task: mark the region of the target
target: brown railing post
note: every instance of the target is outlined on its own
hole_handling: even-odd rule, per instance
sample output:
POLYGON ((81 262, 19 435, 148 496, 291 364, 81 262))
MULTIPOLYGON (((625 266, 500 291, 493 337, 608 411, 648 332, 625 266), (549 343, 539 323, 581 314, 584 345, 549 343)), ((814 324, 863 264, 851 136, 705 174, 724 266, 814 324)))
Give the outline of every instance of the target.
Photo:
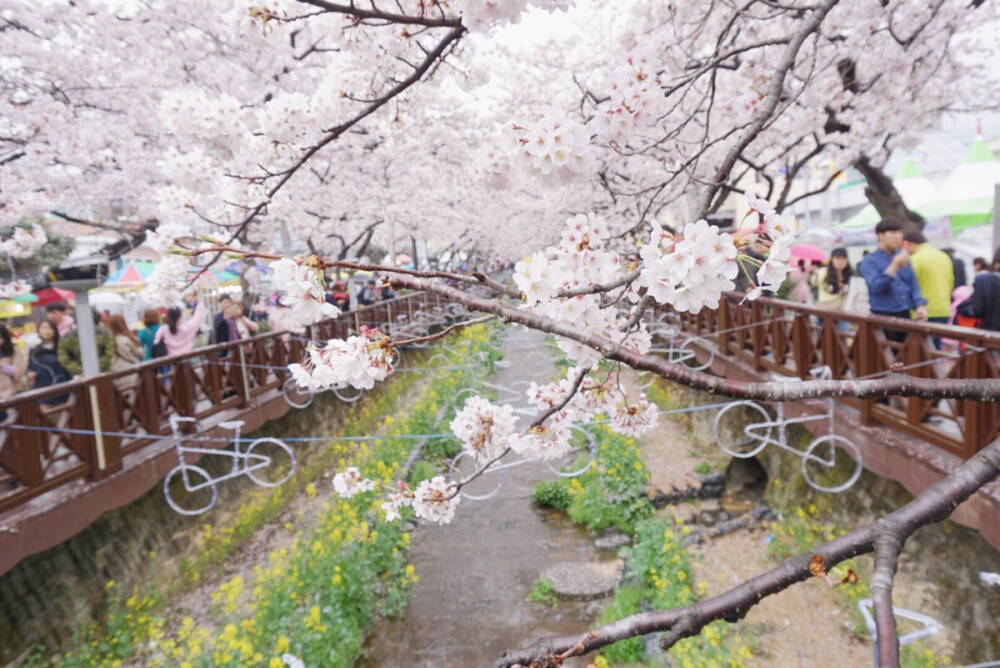
POLYGON ((157 383, 159 382, 155 368, 145 368, 139 374, 138 382, 135 388, 136 396, 135 404, 137 417, 145 430, 150 433, 157 433, 159 429, 159 418, 160 408, 157 383))
POLYGON ((764 371, 763 359, 766 336, 763 314, 763 309, 760 303, 755 301, 751 307, 751 322, 756 323, 751 329, 751 338, 753 350, 754 371, 764 371))
MULTIPOLYGON (((908 372, 916 377, 929 378, 936 377, 931 365, 921 365, 931 359, 931 355, 927 348, 927 337, 911 332, 905 341, 901 355, 904 365, 912 369, 908 372)), ((905 399, 906 412, 907 420, 912 424, 918 424, 923 418, 929 405, 937 402, 912 396, 905 399)))
POLYGON ((17 417, 14 424, 24 429, 9 429, 7 436, 7 443, 0 451, 0 465, 15 475, 21 482, 30 487, 40 485, 44 477, 42 459, 47 433, 37 429, 43 425, 37 404, 22 404, 18 409, 17 417))
POLYGON ((93 427, 94 433, 91 479, 101 479, 122 469, 122 456, 121 449, 122 437, 118 435, 123 427, 122 408, 118 393, 111 379, 103 374, 87 380, 87 399, 93 410, 93 427))
POLYGON ((172 400, 179 414, 186 417, 195 417, 195 411, 194 392, 192 375, 193 371, 187 359, 182 359, 175 363, 173 381, 171 389, 172 400))
POLYGON ((236 390, 241 399, 239 406, 246 406, 250 400, 250 385, 247 371, 245 350, 243 344, 237 344, 236 349, 238 351, 239 363, 239 370, 235 378, 236 390))
MULTIPOLYGON (((997 408, 995 404, 973 401, 962 401, 965 424, 962 458, 968 459, 991 442, 996 437, 997 415, 997 408)), ((993 353, 989 351, 981 351, 965 357, 963 365, 963 378, 984 378, 989 377, 987 356, 993 353)))
MULTIPOLYGON (((878 345, 875 336, 876 326, 866 320, 858 322, 858 328, 855 335, 856 363, 856 377, 861 378, 870 376, 878 371, 877 365, 878 345)), ((875 403, 874 399, 863 399, 859 409, 863 424, 871 424, 874 420, 872 412, 875 403)))
POLYGON ((727 332, 733 327, 732 313, 733 301, 724 297, 720 303, 719 316, 716 320, 717 327, 716 328, 718 344, 720 352, 725 355, 730 354, 730 339, 731 333, 727 332))
POLYGON ((796 313, 792 325, 792 337, 793 359, 795 366, 795 371, 799 378, 808 379, 815 353, 815 347, 812 340, 811 331, 810 316, 802 313, 796 313))

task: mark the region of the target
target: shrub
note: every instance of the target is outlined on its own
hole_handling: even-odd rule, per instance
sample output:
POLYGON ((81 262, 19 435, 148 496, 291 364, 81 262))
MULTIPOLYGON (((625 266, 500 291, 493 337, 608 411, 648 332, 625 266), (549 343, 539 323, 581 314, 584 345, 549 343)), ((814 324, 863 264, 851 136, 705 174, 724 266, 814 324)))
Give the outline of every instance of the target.
POLYGON ((409 477, 409 484, 414 488, 423 481, 433 478, 438 472, 437 467, 433 464, 424 460, 418 460, 414 465, 409 477))
POLYGON ((532 497, 535 503, 542 507, 550 508, 558 510, 566 510, 570 505, 572 501, 572 497, 568 488, 568 484, 565 479, 559 479, 543 481, 536 486, 532 493, 532 497))
POLYGON ((555 602, 556 598, 554 591, 554 582, 548 579, 540 578, 533 584, 528 597, 528 601, 533 602, 539 602, 551 604, 555 602))
POLYGON ((460 442, 456 438, 450 437, 448 438, 436 438, 428 440, 422 449, 422 453, 425 458, 430 461, 439 461, 453 458, 461 451, 462 447, 460 442))

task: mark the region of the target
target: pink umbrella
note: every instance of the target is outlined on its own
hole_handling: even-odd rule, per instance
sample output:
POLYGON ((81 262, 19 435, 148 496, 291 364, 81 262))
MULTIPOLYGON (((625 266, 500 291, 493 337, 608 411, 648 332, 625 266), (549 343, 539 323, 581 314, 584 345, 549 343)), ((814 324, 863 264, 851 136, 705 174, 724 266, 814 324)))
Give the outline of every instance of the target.
POLYGON ((812 244, 799 244, 791 247, 790 252, 792 257, 805 259, 817 263, 821 263, 826 259, 826 255, 822 249, 812 244))

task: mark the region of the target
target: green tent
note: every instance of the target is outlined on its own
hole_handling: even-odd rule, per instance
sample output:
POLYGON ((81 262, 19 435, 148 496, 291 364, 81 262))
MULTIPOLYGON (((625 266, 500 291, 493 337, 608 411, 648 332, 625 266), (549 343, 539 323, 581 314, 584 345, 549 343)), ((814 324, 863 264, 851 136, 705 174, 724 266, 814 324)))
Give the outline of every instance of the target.
POLYGON ((981 136, 977 136, 968 151, 963 161, 949 175, 939 190, 939 198, 917 207, 917 211, 927 218, 951 217, 952 234, 968 227, 989 223, 992 219, 995 185, 1000 182, 1000 162, 990 150, 981 136))

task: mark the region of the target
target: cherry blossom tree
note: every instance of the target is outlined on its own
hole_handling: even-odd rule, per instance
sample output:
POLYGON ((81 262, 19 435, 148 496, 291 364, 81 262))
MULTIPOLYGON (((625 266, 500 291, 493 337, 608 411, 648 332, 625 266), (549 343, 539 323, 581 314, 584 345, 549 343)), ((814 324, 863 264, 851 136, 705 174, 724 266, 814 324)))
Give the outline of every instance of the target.
MULTIPOLYGON (((995 18, 991 6, 954 0, 920 3, 823 0, 793 5, 773 0, 605 3, 594 0, 404 0, 342 3, 328 0, 234 0, 223 12, 210 0, 14 1, 0 11, 0 28, 10 49, 0 63, 4 93, 0 154, 4 223, 62 207, 78 220, 100 218, 100 202, 126 198, 139 216, 164 220, 148 243, 165 254, 146 291, 150 302, 174 303, 184 288, 191 259, 236 255, 275 261, 275 284, 301 326, 335 314, 322 300, 323 273, 332 269, 377 269, 398 286, 433 291, 476 312, 552 334, 574 366, 556 384, 530 388, 530 400, 543 412, 526 430, 516 431, 507 408, 473 398, 451 425, 478 468, 467 480, 382 489, 353 470, 338 472, 334 485, 341 495, 382 492, 387 522, 407 506, 427 521, 450 522, 462 487, 510 450, 539 460, 558 456, 569 447, 569 426, 604 412, 618 432, 637 436, 654 427, 657 413, 648 399, 619 385, 607 367, 624 365, 727 396, 774 400, 822 396, 913 396, 996 401, 998 381, 934 381, 903 376, 872 380, 747 384, 698 373, 654 356, 643 316, 653 303, 692 313, 714 307, 742 271, 752 283, 749 300, 783 282, 792 239, 779 211, 795 199, 791 180, 816 157, 877 173, 889 151, 904 145, 958 100, 971 107, 992 95, 991 84, 960 59, 974 23, 995 18), (482 274, 407 270, 349 261, 351 250, 387 233, 387 220, 415 235, 518 259, 512 287, 482 274), (734 236, 704 221, 735 192, 744 195, 748 211, 734 236), (519 22, 539 21, 547 11, 557 37, 518 43, 519 22), (307 244, 311 252, 290 259, 267 251, 278 232, 307 244), (752 241, 769 249, 760 267, 745 252, 752 241)), ((897 513, 815 550, 829 565, 868 550, 876 553, 875 601, 881 666, 899 661, 890 601, 895 563, 907 535, 937 519, 1000 472, 1000 443, 993 444, 966 466, 897 513)), ((811 576, 801 556, 725 594, 688 609, 641 615, 575 639, 555 639, 507 656, 506 665, 558 665, 562 659, 637 634, 664 632, 667 646, 718 618, 738 618, 760 598, 811 576)), ((308 361, 290 369, 301 385, 319 389, 344 383, 367 389, 392 373, 393 338, 366 330, 310 348, 308 361)))

